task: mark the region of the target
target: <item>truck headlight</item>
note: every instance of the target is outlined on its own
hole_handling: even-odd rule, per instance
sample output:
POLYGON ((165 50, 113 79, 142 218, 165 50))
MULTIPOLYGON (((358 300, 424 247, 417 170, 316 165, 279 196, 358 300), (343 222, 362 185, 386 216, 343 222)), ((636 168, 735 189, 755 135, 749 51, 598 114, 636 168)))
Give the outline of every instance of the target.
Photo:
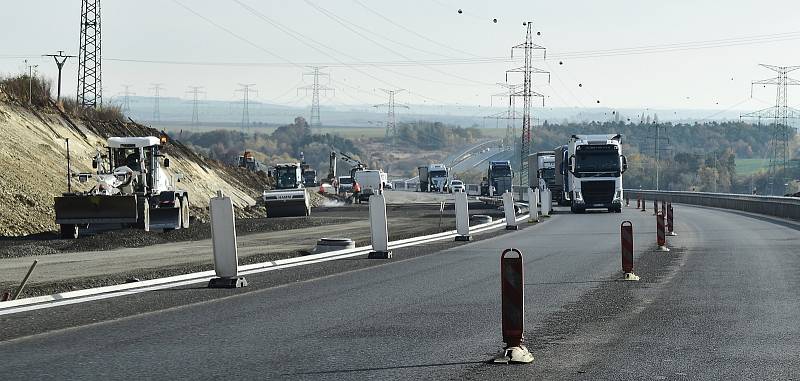
POLYGON ((581 191, 576 191, 575 194, 575 199, 581 201, 583 200, 581 191))

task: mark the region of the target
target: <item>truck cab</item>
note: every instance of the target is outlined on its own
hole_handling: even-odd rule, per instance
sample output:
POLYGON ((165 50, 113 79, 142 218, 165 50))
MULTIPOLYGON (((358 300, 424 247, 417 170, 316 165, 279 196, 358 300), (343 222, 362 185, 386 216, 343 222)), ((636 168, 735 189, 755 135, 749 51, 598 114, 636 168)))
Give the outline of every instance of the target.
POLYGON ((489 163, 489 167, 487 175, 488 181, 489 193, 494 196, 501 195, 506 192, 511 192, 513 183, 513 173, 510 161, 507 160, 503 161, 492 161, 489 163))
POLYGON ((622 154, 621 135, 573 135, 569 144, 569 191, 572 202, 571 208, 573 213, 582 213, 591 208, 601 208, 606 209, 610 212, 621 212, 623 195, 622 184, 622 174, 627 170, 627 160, 622 154))

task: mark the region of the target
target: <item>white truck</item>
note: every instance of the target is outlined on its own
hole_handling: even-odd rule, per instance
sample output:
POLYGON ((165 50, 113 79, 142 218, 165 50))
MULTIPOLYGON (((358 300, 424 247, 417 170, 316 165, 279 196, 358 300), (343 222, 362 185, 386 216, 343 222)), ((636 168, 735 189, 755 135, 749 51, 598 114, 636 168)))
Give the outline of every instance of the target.
POLYGON ((440 193, 449 191, 449 181, 450 179, 449 170, 445 164, 431 164, 426 167, 419 167, 419 177, 420 191, 425 192, 438 192, 440 193))
POLYGON ((359 194, 359 203, 368 200, 370 195, 379 194, 384 188, 387 181, 387 174, 379 169, 377 170, 359 170, 354 173, 354 181, 358 183, 361 190, 359 194))
POLYGON ((548 189, 552 189, 555 183, 555 155, 553 151, 542 151, 528 156, 528 166, 529 174, 528 179, 530 188, 538 188, 541 190, 548 189))
POLYGON ((611 212, 621 213, 623 195, 622 180, 622 174, 627 170, 627 160, 622 154, 621 135, 573 135, 569 142, 569 172, 567 185, 571 202, 571 212, 576 213, 582 213, 591 208, 602 208, 611 212))

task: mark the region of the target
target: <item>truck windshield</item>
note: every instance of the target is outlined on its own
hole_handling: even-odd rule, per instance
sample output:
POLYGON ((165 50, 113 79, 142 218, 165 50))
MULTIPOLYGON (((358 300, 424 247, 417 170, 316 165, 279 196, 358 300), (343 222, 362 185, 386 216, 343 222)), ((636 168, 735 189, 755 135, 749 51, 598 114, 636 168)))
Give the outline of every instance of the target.
POLYGON ((506 167, 494 167, 492 171, 493 176, 496 177, 507 177, 511 176, 511 173, 510 168, 506 167))
POLYGON ((277 174, 277 187, 283 189, 289 188, 293 188, 297 186, 296 170, 292 168, 293 169, 280 169, 276 170, 277 174))
POLYGON ((442 177, 447 177, 447 172, 443 170, 435 170, 437 171, 432 171, 430 172, 430 176, 431 178, 442 177))
POLYGON ((576 172, 581 172, 585 173, 590 172, 620 172, 620 161, 618 153, 615 151, 594 151, 584 152, 578 151, 576 155, 576 172))
POLYGON ((344 178, 340 178, 339 183, 342 184, 352 184, 353 182, 352 178, 348 177, 342 177, 344 178))

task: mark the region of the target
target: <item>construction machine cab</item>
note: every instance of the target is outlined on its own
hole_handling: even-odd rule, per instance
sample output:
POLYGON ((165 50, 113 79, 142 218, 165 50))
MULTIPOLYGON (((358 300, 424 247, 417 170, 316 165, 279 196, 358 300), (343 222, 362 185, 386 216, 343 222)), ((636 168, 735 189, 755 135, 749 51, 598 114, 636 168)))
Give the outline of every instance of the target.
POLYGON ((279 164, 275 166, 274 173, 276 181, 276 189, 291 189, 302 188, 302 171, 300 163, 288 163, 284 164, 279 164))

